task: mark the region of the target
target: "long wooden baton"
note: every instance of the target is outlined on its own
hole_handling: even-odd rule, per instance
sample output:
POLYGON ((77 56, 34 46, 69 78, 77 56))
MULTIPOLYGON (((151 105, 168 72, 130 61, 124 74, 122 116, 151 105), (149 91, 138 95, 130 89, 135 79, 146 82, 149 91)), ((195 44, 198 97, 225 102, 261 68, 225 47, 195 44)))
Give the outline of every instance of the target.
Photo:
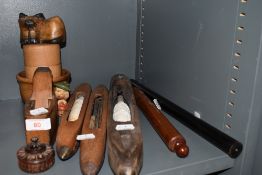
POLYGON ((168 120, 152 102, 142 91, 135 87, 133 89, 137 104, 139 107, 143 112, 155 130, 161 138, 166 145, 170 151, 175 152, 180 157, 185 157, 189 154, 189 149, 184 138, 179 132, 168 120))
POLYGON ((239 156, 242 150, 242 144, 238 141, 226 134, 202 120, 196 117, 187 111, 180 107, 175 104, 169 100, 165 98, 148 88, 141 84, 135 80, 131 80, 132 85, 139 88, 141 90, 152 100, 153 99, 157 99, 160 105, 164 111, 168 113, 173 117, 202 137, 227 154, 232 158, 235 158, 239 156))

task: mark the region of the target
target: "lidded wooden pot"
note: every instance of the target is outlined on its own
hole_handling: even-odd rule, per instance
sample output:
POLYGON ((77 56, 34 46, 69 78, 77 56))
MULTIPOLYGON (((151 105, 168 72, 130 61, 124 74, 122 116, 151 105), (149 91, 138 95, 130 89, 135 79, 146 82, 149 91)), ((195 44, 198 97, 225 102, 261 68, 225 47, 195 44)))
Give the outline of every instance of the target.
POLYGON ((54 156, 55 158, 55 153, 53 149, 50 145, 46 144, 39 143, 37 137, 33 137, 31 140, 31 143, 26 145, 22 147, 17 151, 17 155, 19 167, 22 171, 24 171, 28 173, 37 173, 45 171, 52 167, 55 161, 54 156))

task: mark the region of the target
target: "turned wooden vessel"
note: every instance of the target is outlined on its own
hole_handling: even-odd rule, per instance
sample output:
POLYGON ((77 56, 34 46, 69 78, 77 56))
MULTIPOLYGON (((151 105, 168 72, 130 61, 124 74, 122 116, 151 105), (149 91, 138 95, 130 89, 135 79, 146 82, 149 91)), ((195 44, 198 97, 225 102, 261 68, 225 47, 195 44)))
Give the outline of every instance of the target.
POLYGON ((53 148, 48 144, 39 143, 38 138, 34 137, 31 139, 31 143, 26 145, 26 146, 21 147, 17 152, 18 164, 20 169, 28 173, 38 173, 43 172, 47 170, 53 166, 55 162, 55 154, 53 148))
MULTIPOLYGON (((21 71, 23 72, 19 72, 16 76, 17 81, 19 85, 19 88, 22 101, 25 102, 29 100, 32 94, 32 90, 33 88, 32 84, 32 80, 26 77, 25 72, 26 71, 21 71)), ((60 81, 65 81, 69 82, 71 77, 71 73, 68 70, 64 69, 63 68, 61 76, 56 78, 53 78, 53 83, 62 82, 60 81)))
POLYGON ((108 115, 108 91, 106 87, 100 85, 93 90, 91 96, 89 100, 88 108, 87 108, 81 134, 79 137, 80 143, 80 167, 83 175, 96 175, 99 171, 102 165, 104 158, 105 149, 106 141, 106 127, 108 115))
POLYGON ((77 150, 79 146, 79 141, 76 140, 77 136, 81 133, 83 122, 86 110, 91 92, 91 86, 86 83, 85 83, 78 86, 70 97, 67 110, 62 115, 58 129, 56 141, 56 149, 58 156, 61 160, 66 160, 73 156, 77 150))
POLYGON ((41 67, 37 69, 33 78, 33 90, 30 100, 25 103, 24 110, 24 115, 26 126, 26 133, 25 131, 26 139, 27 144, 31 143, 31 139, 34 137, 38 137, 40 143, 53 144, 55 140, 57 128, 57 119, 56 115, 57 111, 57 103, 55 98, 53 94, 52 85, 52 75, 50 69, 45 67, 41 67), (33 114, 32 112, 37 109, 42 108, 46 112, 40 112, 33 114))
POLYGON ((112 77, 111 81, 109 97, 109 115, 107 127, 108 147, 108 151, 109 161, 111 168, 115 174, 135 175, 139 174, 141 167, 142 167, 143 151, 142 137, 138 112, 136 105, 135 99, 133 93, 132 87, 128 78, 125 75, 119 74, 112 77), (119 108, 119 103, 121 105, 119 108))
POLYGON ((137 104, 139 107, 143 112, 152 126, 159 135, 170 151, 175 152, 180 157, 185 157, 189 154, 189 149, 184 138, 179 132, 169 121, 160 111, 150 99, 140 90, 136 87, 133 87, 134 93, 136 100, 137 104))
POLYGON ((43 43, 54 44, 58 44, 62 47, 65 46, 66 42, 66 33, 65 26, 62 19, 60 17, 56 16, 52 17, 46 20, 43 14, 44 13, 40 13, 32 16, 28 16, 23 13, 19 13, 19 19, 18 21, 20 29, 20 40, 21 46, 28 44, 39 44, 43 43))
POLYGON ((32 79, 35 71, 38 67, 49 67, 52 73, 54 79, 55 79, 61 76, 62 70, 61 61, 60 50, 60 46, 57 44, 29 44, 23 46, 24 65, 25 75, 28 79, 32 79))

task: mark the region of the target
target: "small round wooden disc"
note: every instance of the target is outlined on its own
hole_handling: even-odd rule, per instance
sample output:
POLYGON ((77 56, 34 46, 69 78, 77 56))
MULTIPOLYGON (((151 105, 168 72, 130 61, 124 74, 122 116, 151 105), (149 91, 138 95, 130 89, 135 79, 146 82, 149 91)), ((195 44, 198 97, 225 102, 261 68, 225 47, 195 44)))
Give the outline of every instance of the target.
POLYGON ((53 149, 50 145, 38 143, 38 138, 35 137, 30 140, 33 141, 29 144, 20 148, 17 152, 18 163, 20 169, 28 173, 37 173, 45 171, 52 167, 55 161, 54 156, 55 158, 55 153, 53 149))

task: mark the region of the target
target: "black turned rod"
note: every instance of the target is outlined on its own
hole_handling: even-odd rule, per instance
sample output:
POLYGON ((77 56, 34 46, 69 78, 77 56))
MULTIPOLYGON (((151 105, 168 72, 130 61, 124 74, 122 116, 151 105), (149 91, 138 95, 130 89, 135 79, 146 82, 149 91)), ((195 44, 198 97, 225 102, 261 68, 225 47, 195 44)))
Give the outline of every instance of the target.
POLYGON ((160 105, 162 109, 176 119, 202 137, 227 154, 232 158, 237 158, 240 154, 242 150, 242 144, 233 138, 217 129, 206 122, 200 119, 195 117, 194 115, 183 109, 169 100, 156 93, 135 80, 131 79, 131 81, 132 85, 138 88, 144 92, 151 100, 156 99, 160 105))

